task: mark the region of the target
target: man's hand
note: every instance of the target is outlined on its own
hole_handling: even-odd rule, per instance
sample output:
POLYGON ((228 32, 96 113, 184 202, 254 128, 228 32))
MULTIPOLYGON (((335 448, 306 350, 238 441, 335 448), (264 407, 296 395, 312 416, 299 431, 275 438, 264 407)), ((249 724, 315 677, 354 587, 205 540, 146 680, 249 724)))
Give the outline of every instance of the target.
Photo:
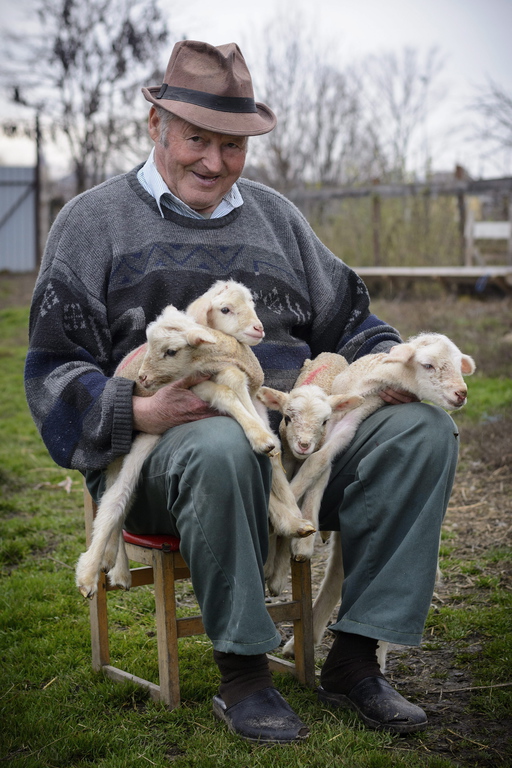
POLYGON ((413 394, 404 390, 397 390, 390 388, 388 388, 379 392, 379 396, 383 399, 386 404, 399 404, 415 402, 419 402, 419 399, 413 394))
POLYGON ((218 415, 218 412, 193 393, 189 388, 208 379, 208 376, 190 376, 168 384, 156 391, 154 395, 147 397, 134 396, 132 400, 134 425, 135 430, 152 434, 162 434, 168 429, 181 424, 218 415))

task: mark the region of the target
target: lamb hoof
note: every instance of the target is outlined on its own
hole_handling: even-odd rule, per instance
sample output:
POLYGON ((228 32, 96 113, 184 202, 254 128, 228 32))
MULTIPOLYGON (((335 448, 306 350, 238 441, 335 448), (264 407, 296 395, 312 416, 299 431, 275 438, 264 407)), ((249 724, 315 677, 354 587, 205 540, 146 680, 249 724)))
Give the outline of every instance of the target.
POLYGON ((284 646, 282 650, 282 654, 284 658, 293 658, 295 657, 294 648, 294 638, 292 637, 284 646))
POLYGON ((310 536, 316 533, 316 529, 309 522, 304 525, 300 527, 297 531, 297 537, 301 538, 305 538, 310 536))
POLYGON ((129 574, 128 577, 122 576, 116 577, 112 571, 108 576, 109 586, 123 590, 127 592, 130 591, 131 585, 131 577, 129 574))
POLYGON ((93 589, 88 589, 87 587, 83 586, 79 586, 79 591, 84 598, 91 599, 94 595, 95 590, 93 589))
POLYGON ((305 562, 309 560, 310 558, 304 554, 292 554, 292 559, 297 562, 305 562))
POLYGON ((287 577, 279 579, 272 579, 267 582, 268 592, 273 597, 278 597, 284 590, 286 586, 287 581, 287 577))

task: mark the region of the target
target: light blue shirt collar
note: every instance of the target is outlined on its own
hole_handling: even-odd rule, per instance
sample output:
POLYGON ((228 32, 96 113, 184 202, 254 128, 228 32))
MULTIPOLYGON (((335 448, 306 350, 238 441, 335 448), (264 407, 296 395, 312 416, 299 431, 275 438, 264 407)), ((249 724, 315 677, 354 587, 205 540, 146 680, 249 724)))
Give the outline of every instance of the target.
POLYGON ((197 219, 214 218, 220 218, 243 204, 243 200, 236 183, 225 195, 215 210, 208 216, 204 216, 191 208, 171 192, 157 169, 154 160, 154 147, 145 164, 139 170, 137 176, 138 180, 145 190, 156 200, 161 216, 164 218, 163 207, 166 207, 182 215, 197 219))

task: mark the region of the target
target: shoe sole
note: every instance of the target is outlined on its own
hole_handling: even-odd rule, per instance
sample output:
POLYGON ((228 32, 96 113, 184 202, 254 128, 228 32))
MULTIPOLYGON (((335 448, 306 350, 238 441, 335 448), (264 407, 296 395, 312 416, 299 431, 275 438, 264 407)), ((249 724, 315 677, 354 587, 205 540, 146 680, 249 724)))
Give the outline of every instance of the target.
POLYGON ((394 723, 384 724, 374 720, 367 716, 348 696, 341 694, 331 694, 326 691, 317 691, 317 696, 321 702, 335 707, 339 707, 354 710, 367 726, 375 730, 386 730, 401 734, 405 734, 425 730, 428 724, 427 720, 421 723, 409 724, 394 723))

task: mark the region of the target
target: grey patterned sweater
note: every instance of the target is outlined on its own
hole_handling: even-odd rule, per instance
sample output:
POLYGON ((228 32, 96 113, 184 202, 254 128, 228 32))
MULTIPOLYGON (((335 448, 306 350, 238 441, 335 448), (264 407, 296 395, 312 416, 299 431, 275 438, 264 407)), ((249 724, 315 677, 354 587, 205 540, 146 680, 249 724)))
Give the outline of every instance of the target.
POLYGON ((131 397, 133 383, 111 375, 124 355, 145 340, 145 328, 170 302, 182 310, 216 280, 230 277, 246 284, 255 294, 257 311, 265 327, 265 341, 254 348, 265 373, 266 384, 284 390, 290 389, 304 360, 323 351, 338 351, 350 361, 370 352, 384 351, 400 341, 397 331, 370 314, 367 290, 358 276, 321 244, 298 209, 278 193, 262 185, 241 179, 238 184, 245 203, 221 219, 197 220, 168 211, 162 219, 155 201, 136 180, 137 168, 76 197, 63 208, 50 232, 31 307, 29 348, 25 370, 26 395, 33 418, 53 459, 62 466, 84 470, 104 467, 117 456, 128 452, 133 438, 131 397))

